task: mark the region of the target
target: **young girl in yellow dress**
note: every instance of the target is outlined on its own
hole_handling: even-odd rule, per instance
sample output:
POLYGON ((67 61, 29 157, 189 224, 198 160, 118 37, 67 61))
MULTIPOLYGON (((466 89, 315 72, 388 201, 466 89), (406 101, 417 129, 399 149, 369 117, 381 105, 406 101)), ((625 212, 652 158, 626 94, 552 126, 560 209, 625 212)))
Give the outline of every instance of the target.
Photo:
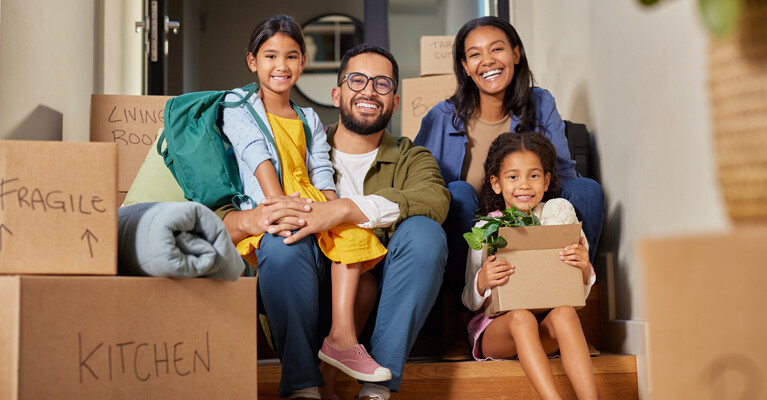
MULTIPOLYGON (((263 20, 252 32, 246 59, 248 68, 258 78, 258 94, 250 97, 248 102, 238 107, 225 108, 223 114, 223 130, 233 145, 243 185, 243 192, 257 204, 266 197, 297 193, 314 201, 331 201, 337 199, 333 178, 334 172, 329 155, 330 147, 318 115, 310 108, 299 108, 290 102, 289 96, 306 63, 306 47, 300 26, 289 16, 280 15, 263 20)), ((386 255, 386 249, 371 231, 352 224, 344 224, 316 235, 320 249, 331 260, 332 306, 332 325, 319 353, 319 358, 356 379, 371 382, 391 380, 391 372, 374 361, 358 341, 354 325, 353 311, 356 293, 361 274, 373 268, 386 255)), ((255 251, 262 235, 244 239, 238 245, 238 251, 255 266, 255 251)), ((237 89, 225 99, 234 102, 245 94, 243 90, 237 89)), ((254 206, 248 200, 238 205, 244 209, 254 206)))

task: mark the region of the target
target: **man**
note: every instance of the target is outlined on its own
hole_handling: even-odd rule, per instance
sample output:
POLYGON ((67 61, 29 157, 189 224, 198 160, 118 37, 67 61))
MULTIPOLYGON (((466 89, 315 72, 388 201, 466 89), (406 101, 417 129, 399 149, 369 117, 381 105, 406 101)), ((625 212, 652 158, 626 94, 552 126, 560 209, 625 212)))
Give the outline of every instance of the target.
MULTIPOLYGON (((392 380, 376 384, 364 382, 359 393, 359 398, 384 400, 389 398, 390 391, 398 391, 405 362, 439 290, 447 255, 446 239, 441 226, 449 208, 449 197, 436 162, 427 149, 414 146, 409 139, 392 136, 385 128, 400 101, 397 94, 398 66, 392 55, 383 48, 363 44, 349 50, 342 59, 337 87, 332 90, 333 103, 340 110, 340 121, 329 129, 328 140, 332 147, 331 157, 336 173, 338 200, 307 205, 298 199, 284 198, 268 200, 255 210, 230 212, 223 218, 235 243, 245 236, 265 232, 277 234, 286 227, 299 230, 284 237, 266 234, 257 251, 260 295, 270 323, 274 345, 283 365, 279 396, 295 398, 320 398, 318 387, 325 385, 318 366, 317 355, 322 338, 320 331, 321 311, 318 300, 328 280, 325 257, 318 250, 313 234, 346 222, 373 229, 388 251, 386 257, 372 271, 377 280, 379 296, 369 352, 380 365, 391 370, 392 380)), ((357 301, 365 296, 360 290, 357 301)))

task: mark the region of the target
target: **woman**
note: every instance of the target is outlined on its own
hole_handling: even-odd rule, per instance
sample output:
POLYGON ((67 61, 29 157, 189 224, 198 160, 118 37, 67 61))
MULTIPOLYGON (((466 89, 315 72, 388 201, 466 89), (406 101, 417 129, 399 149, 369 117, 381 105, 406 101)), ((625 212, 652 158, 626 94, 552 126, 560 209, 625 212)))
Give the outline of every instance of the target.
MULTIPOLYGON (((553 96, 545 90, 534 86, 533 75, 529 68, 524 47, 517 32, 508 22, 496 17, 483 17, 469 21, 459 30, 454 42, 453 61, 457 84, 456 92, 451 98, 436 105, 423 119, 414 144, 428 148, 437 160, 451 196, 450 211, 443 225, 448 241, 449 252, 446 281, 454 295, 456 306, 462 308, 458 297, 464 285, 464 274, 468 247, 462 236, 472 228, 478 203, 477 196, 483 180, 483 164, 492 141, 499 135, 506 132, 538 131, 551 141, 557 151, 557 167, 561 185, 561 196, 573 204, 583 225, 593 260, 599 240, 604 212, 604 199, 601 187, 596 181, 578 176, 575 170, 575 163, 570 156, 564 130, 564 124, 557 110, 553 96)), ((461 309, 461 319, 469 319, 468 311, 461 309)))

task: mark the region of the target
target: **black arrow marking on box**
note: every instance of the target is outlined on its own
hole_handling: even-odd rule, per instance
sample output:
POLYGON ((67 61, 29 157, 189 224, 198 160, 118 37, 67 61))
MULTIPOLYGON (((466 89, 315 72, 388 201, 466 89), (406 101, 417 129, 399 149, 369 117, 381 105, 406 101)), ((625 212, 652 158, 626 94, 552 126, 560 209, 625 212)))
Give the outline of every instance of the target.
POLYGON ((13 235, 13 232, 9 229, 7 228, 5 224, 0 224, 0 251, 2 251, 2 238, 3 230, 7 231, 10 235, 13 235))
POLYGON ((91 239, 94 239, 98 244, 98 240, 96 236, 86 228, 85 232, 84 233, 81 237, 81 241, 82 240, 87 237, 89 248, 90 253, 90 257, 93 258, 93 253, 91 239))

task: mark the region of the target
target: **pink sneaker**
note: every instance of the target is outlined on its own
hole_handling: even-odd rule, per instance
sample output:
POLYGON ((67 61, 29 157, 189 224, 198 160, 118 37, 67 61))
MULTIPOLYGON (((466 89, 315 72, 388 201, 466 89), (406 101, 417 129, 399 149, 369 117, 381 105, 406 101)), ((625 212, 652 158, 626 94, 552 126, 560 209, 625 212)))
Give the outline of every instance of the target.
POLYGON ((351 377, 360 380, 370 382, 379 382, 391 380, 392 376, 390 370, 381 366, 368 354, 363 345, 358 344, 349 349, 344 351, 340 351, 332 347, 326 338, 317 356, 323 361, 337 368, 351 377))

